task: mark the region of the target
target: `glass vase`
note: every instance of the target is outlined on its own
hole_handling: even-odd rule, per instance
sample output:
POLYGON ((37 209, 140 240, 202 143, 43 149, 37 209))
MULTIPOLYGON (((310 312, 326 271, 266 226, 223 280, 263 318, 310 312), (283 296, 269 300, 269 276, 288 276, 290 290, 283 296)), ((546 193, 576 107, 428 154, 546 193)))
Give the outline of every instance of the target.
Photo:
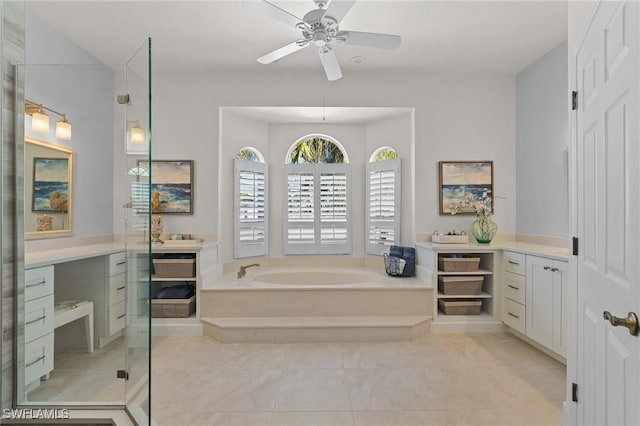
POLYGON ((471 226, 471 231, 473 235, 479 244, 487 244, 491 242, 497 232, 498 228, 497 224, 493 221, 491 213, 478 213, 475 220, 471 226))

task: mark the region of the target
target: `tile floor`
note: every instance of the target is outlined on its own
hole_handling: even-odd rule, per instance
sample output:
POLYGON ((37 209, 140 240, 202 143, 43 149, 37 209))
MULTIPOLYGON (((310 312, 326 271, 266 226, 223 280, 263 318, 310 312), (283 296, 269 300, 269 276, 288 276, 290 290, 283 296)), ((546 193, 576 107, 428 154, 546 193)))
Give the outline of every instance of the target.
POLYGON ((564 398, 565 366, 510 334, 431 334, 416 342, 388 343, 294 344, 221 344, 208 337, 176 336, 154 338, 152 363, 152 414, 158 425, 315 426, 351 425, 356 426, 479 425, 561 425, 561 405, 564 398))
POLYGON ((54 369, 50 374, 49 379, 41 382, 39 386, 27 394, 28 402, 82 403, 121 404, 124 399, 124 382, 115 378, 116 370, 124 368, 125 362, 125 338, 120 338, 91 354, 82 349, 54 353, 54 369))

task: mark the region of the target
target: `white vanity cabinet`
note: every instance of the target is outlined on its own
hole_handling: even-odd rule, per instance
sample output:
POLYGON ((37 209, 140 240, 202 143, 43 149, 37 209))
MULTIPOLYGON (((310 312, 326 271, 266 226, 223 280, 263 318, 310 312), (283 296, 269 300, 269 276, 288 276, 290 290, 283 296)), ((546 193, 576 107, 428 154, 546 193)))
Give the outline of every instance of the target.
POLYGON ((567 262, 536 256, 526 255, 527 277, 527 336, 562 356, 566 358, 567 328, 567 313, 568 291, 567 262))
POLYGON ((546 257, 505 250, 503 254, 502 281, 502 320, 507 326, 562 357, 566 357, 568 302, 568 262, 546 257))
POLYGON ((55 322, 54 305, 54 266, 45 266, 25 270, 25 303, 24 308, 25 364, 24 383, 26 387, 31 384, 38 381, 42 376, 46 376, 53 370, 54 362, 54 326, 55 322))
POLYGON ((121 330, 125 328, 126 306, 126 259, 125 252, 120 252, 109 255, 107 272, 108 276, 108 296, 106 294, 108 307, 107 336, 113 335, 121 330))
POLYGON ((523 334, 526 334, 526 258, 524 254, 506 251, 503 251, 503 258, 502 289, 503 299, 502 320, 506 325, 523 334))

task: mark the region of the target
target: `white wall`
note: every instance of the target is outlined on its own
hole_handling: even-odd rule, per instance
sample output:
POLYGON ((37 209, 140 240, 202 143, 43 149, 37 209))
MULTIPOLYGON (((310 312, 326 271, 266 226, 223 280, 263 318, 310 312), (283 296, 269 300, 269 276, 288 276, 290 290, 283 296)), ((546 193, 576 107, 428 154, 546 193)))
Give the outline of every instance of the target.
MULTIPOLYGON (((216 202, 218 195, 219 106, 319 106, 325 94, 326 106, 342 106, 415 107, 415 158, 416 164, 415 233, 430 233, 434 230, 468 229, 472 220, 469 216, 440 216, 438 205, 438 160, 494 160, 495 183, 496 193, 507 198, 497 201, 495 218, 502 232, 515 232, 515 78, 508 76, 433 75, 428 73, 348 74, 337 82, 327 82, 320 71, 316 73, 250 74, 160 73, 154 76, 153 101, 154 158, 182 158, 195 160, 195 215, 165 217, 165 225, 173 232, 193 232, 216 233, 218 221, 216 202)), ((403 236, 404 241, 410 241, 411 236, 403 236)))
POLYGON ((517 110, 516 117, 517 139, 517 233, 557 236, 567 236, 569 229, 568 151, 569 139, 569 123, 567 111, 568 87, 567 43, 565 42, 549 52, 516 76, 517 110))
MULTIPOLYGON (((112 232, 113 176, 113 130, 114 76, 111 69, 101 64, 85 51, 52 29, 38 18, 27 12, 26 21, 26 49, 25 98, 43 104, 57 111, 65 113, 72 126, 72 141, 60 141, 55 138, 55 123, 59 117, 50 114, 50 133, 46 135, 31 132, 29 119, 25 120, 25 135, 73 149, 75 153, 74 173, 73 236, 92 235, 112 232), (35 65, 52 63, 73 65, 35 65)), ((24 210, 30 213, 30 205, 24 210)))

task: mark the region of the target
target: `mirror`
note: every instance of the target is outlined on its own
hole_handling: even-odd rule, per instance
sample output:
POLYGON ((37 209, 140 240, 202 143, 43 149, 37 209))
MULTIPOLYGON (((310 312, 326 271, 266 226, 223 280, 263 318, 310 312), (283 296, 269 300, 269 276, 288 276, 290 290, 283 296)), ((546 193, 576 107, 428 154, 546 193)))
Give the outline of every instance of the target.
POLYGON ((24 185, 25 192, 24 197, 24 223, 26 239, 47 238, 63 236, 70 236, 72 232, 73 159, 74 155, 73 149, 31 138, 25 138, 24 185))

